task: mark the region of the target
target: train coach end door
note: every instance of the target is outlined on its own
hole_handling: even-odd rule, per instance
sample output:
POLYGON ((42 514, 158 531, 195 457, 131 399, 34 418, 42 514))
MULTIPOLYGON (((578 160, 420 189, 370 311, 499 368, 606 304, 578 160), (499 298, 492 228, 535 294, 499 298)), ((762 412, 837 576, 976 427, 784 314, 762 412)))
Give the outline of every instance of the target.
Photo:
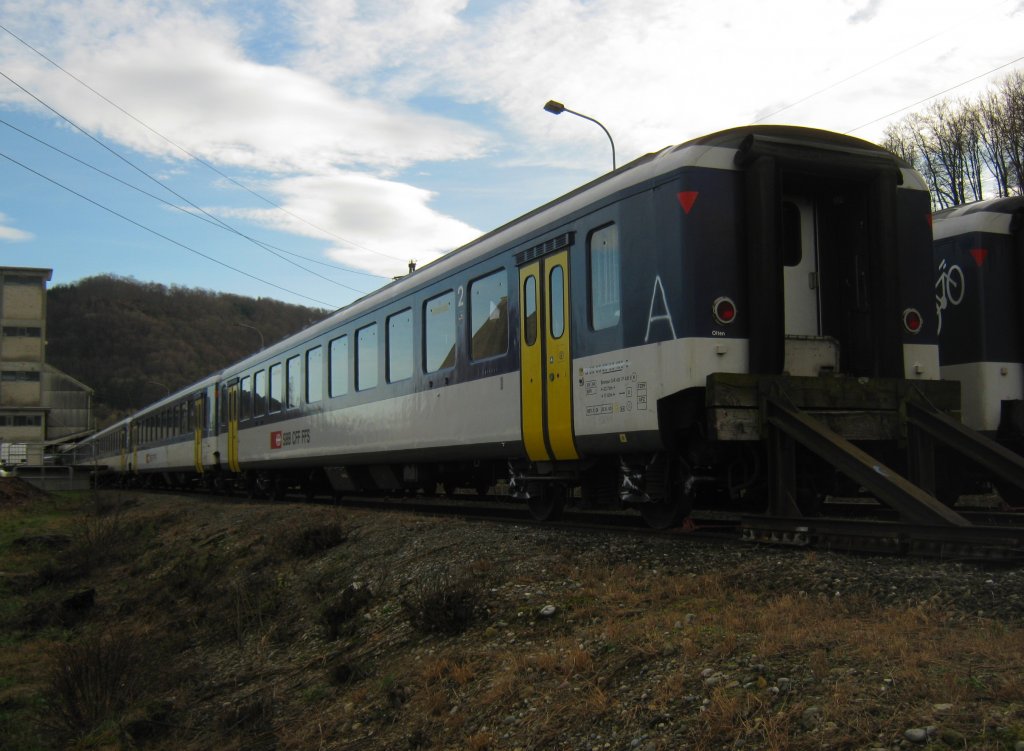
POLYGON ((529 459, 533 461, 568 460, 578 458, 573 436, 568 251, 563 250, 536 259, 520 267, 519 287, 520 301, 521 408, 523 441, 529 459))

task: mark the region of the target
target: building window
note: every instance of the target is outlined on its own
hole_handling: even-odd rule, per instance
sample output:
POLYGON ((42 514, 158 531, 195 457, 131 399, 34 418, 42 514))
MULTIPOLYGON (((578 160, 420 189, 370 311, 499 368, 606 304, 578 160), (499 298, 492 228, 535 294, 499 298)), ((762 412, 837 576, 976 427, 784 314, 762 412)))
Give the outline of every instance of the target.
POLYGON ((470 284, 470 304, 471 338, 470 352, 472 360, 480 360, 506 353, 508 344, 508 300, 505 271, 501 270, 470 284))
POLYGON ((311 404, 320 402, 322 398, 322 381, 323 377, 322 366, 322 347, 318 346, 306 352, 306 401, 311 404))
POLYGON ((387 350, 387 378, 390 383, 407 379, 412 376, 414 359, 413 354, 413 318, 411 308, 388 317, 387 350))
POLYGON ((329 346, 329 396, 335 397, 347 394, 348 390, 349 358, 348 359, 349 344, 348 335, 332 340, 329 346))
POLYGON ((424 307, 424 370, 429 373, 454 366, 456 351, 456 317, 454 292, 450 291, 426 301, 424 307))
POLYGON ((299 354, 287 359, 285 366, 285 406, 290 409, 298 407, 300 399, 301 367, 299 354))
POLYGON ((596 230, 590 234, 588 249, 589 261, 590 317, 591 328, 596 331, 612 327, 619 323, 621 308, 620 267, 618 234, 616 225, 612 224, 596 230))
POLYGON ((40 375, 39 371, 2 371, 0 374, 0 380, 11 382, 17 381, 22 382, 40 382, 40 375))
POLYGON ((356 390, 361 391, 376 387, 378 382, 378 355, 377 324, 374 323, 357 331, 356 348, 356 390))
POLYGON ((26 337, 37 338, 41 337, 41 327, 25 327, 5 326, 2 328, 3 336, 8 337, 26 337))

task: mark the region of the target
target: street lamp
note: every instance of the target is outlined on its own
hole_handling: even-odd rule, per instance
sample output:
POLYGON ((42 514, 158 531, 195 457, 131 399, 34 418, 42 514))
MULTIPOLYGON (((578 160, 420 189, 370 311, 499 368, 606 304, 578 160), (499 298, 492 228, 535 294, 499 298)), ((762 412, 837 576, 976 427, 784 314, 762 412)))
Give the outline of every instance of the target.
POLYGON ((260 342, 260 352, 265 348, 264 339, 262 332, 256 327, 252 325, 240 322, 236 322, 235 325, 246 328, 254 330, 258 334, 260 342))
POLYGON ((613 172, 616 168, 615 146, 611 135, 605 126, 597 120, 593 118, 565 107, 564 104, 554 100, 549 100, 544 106, 544 110, 552 114, 557 115, 566 112, 590 121, 596 124, 604 131, 608 138, 611 145, 613 166, 613 172))

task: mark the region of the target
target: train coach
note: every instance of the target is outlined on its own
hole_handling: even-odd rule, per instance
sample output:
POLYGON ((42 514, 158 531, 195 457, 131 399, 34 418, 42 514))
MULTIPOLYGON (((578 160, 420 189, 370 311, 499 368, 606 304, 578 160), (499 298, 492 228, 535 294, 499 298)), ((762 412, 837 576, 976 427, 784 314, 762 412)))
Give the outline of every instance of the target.
POLYGON ((306 329, 140 412, 126 421, 79 448, 103 457, 107 474, 157 482, 246 488, 272 496, 300 486, 309 493, 471 488, 482 493, 499 483, 541 519, 557 516, 566 504, 638 509, 653 527, 672 526, 696 504, 749 506, 770 503, 775 513, 808 513, 811 499, 878 480, 880 459, 905 465, 906 401, 918 398, 950 414, 960 409, 958 388, 939 382, 939 316, 928 271, 932 263, 929 197, 924 182, 904 161, 870 143, 826 131, 785 126, 750 126, 715 133, 643 157, 524 216, 353 303, 306 329))
POLYGON ((935 300, 940 347, 942 377, 962 382, 963 389, 962 420, 970 428, 1018 441, 1024 434, 1024 413, 1020 410, 1024 393, 1024 312, 1019 292, 1024 288, 1024 197, 1017 196, 983 201, 936 212, 934 219, 935 300))

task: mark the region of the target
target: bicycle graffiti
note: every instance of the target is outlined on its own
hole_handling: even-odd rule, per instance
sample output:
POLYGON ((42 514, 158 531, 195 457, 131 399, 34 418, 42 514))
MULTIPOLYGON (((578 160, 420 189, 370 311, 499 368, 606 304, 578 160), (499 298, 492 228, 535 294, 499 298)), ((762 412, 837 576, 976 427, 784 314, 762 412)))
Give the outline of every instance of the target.
POLYGON ((942 313, 947 307, 959 305, 963 299, 965 286, 964 274, 960 266, 955 263, 947 268, 947 262, 944 258, 939 265, 939 275, 935 283, 936 295, 936 307, 938 322, 938 328, 937 333, 941 334, 942 324, 942 313))

